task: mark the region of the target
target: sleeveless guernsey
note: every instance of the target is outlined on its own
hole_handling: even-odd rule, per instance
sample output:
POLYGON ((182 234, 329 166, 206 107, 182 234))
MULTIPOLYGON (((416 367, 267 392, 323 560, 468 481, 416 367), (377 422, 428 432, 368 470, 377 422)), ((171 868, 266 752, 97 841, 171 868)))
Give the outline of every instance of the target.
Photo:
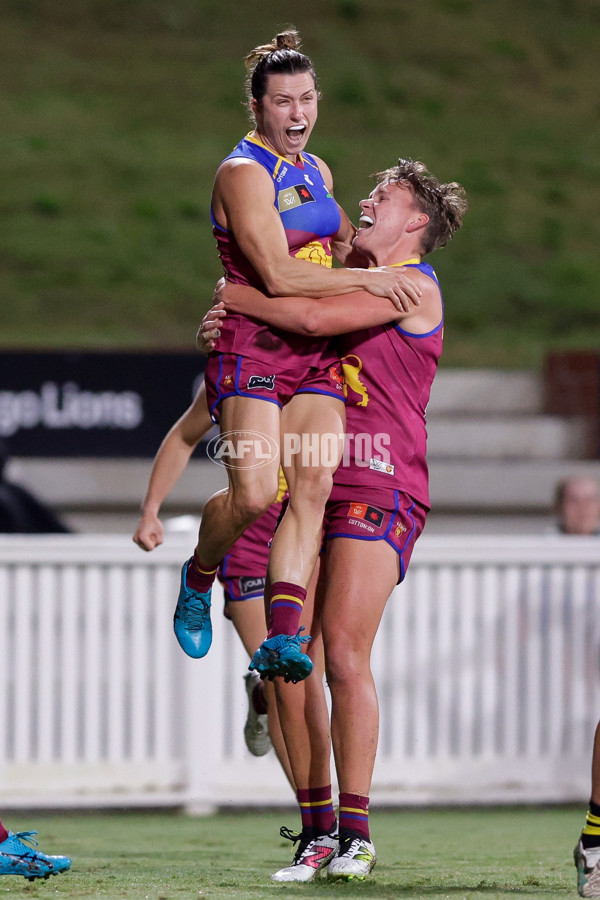
MULTIPOLYGON (((429 333, 412 333, 392 323, 340 336, 337 343, 347 388, 346 423, 347 440, 344 457, 334 476, 334 484, 370 486, 402 491, 423 505, 429 508, 428 473, 426 459, 426 409, 434 376, 442 349, 443 321, 429 333)), ((438 283, 434 270, 428 263, 409 261, 402 264, 419 270, 438 283)))
MULTIPOLYGON (((265 168, 272 178, 274 194, 274 205, 278 212, 287 238, 290 256, 329 267, 332 265, 331 240, 339 229, 341 218, 337 204, 324 182, 314 157, 306 153, 301 153, 301 163, 297 165, 271 151, 257 138, 247 135, 226 159, 243 158, 253 160, 265 168)), ((263 325, 243 315, 230 314, 222 321, 218 349, 218 353, 232 353, 283 368, 293 368, 297 366, 322 366, 335 357, 330 348, 328 339, 310 339, 263 325)), ((211 210, 213 230, 226 278, 235 283, 247 284, 264 291, 264 286, 258 274, 241 251, 232 232, 218 225, 211 210)))

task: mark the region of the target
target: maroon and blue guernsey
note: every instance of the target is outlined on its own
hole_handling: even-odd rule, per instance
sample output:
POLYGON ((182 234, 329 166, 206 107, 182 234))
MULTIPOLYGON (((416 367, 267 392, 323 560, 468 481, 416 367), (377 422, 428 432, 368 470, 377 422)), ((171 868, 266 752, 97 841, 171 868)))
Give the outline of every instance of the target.
MULTIPOLYGON (((315 158, 306 153, 301 153, 297 165, 278 155, 252 135, 247 135, 226 159, 245 158, 257 162, 269 172, 273 183, 273 203, 280 216, 288 243, 290 256, 328 267, 332 266, 331 239, 339 230, 341 219, 339 208, 324 181, 315 158)), ((332 357, 327 338, 312 340, 275 329, 242 315, 229 314, 220 326, 221 334, 218 344, 218 353, 230 353, 269 363, 274 367, 291 368, 295 366, 321 366, 332 357)), ((250 285, 264 292, 265 288, 259 275, 241 251, 232 232, 218 225, 211 210, 213 230, 226 278, 233 283, 250 285)))
MULTIPOLYGON (((342 362, 347 391, 346 422, 347 440, 343 459, 334 476, 334 484, 393 489, 404 492, 429 509, 428 471, 426 461, 426 409, 439 358, 442 350, 443 317, 439 324, 429 333, 413 333, 393 323, 343 335, 337 339, 337 346, 342 362)), ((399 264, 417 269, 438 283, 434 270, 429 264, 414 259, 399 264)))

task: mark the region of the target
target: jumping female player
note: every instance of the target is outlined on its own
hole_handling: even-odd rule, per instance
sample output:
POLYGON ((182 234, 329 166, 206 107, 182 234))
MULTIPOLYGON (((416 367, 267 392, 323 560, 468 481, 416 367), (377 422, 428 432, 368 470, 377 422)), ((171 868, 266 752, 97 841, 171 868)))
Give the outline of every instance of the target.
MULTIPOLYGON (((228 468, 229 489, 210 498, 204 509, 194 556, 184 564, 174 626, 179 643, 188 655, 202 658, 211 646, 210 591, 219 564, 238 536, 272 504, 277 494, 279 465, 283 467, 289 490, 289 503, 271 547, 268 575, 269 631, 252 664, 262 676, 297 681, 306 677, 313 667, 309 656, 302 652, 297 623, 318 552, 323 511, 342 450, 344 427, 344 391, 339 359, 326 338, 299 337, 256 322, 242 312, 228 318, 217 351, 210 356, 206 372, 208 406, 234 450, 236 464, 228 468), (279 450, 283 435, 310 435, 318 449, 323 435, 332 435, 335 446, 325 460, 317 453, 283 458, 279 450), (257 433, 273 447, 271 465, 258 465, 257 433)), ((291 29, 247 56, 249 106, 255 127, 220 165, 216 175, 211 209, 216 241, 227 279, 271 294, 321 297, 364 289, 407 310, 419 300, 420 288, 399 268, 352 268, 352 240, 356 230, 334 199, 331 174, 324 162, 304 151, 317 118, 318 92, 312 61, 298 50, 298 34, 291 29), (347 268, 332 269, 332 255, 347 268)))

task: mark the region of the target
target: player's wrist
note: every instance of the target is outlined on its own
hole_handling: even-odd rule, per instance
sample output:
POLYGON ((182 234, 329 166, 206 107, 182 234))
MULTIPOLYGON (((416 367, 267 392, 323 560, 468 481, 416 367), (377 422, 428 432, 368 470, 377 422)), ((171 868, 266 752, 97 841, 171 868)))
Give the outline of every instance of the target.
POLYGON ((360 290, 372 293, 373 283, 368 269, 355 268, 357 269, 347 270, 352 272, 353 278, 352 291, 360 290))
POLYGON ((160 504, 144 504, 141 508, 141 515, 144 517, 151 517, 158 518, 160 508, 160 504))

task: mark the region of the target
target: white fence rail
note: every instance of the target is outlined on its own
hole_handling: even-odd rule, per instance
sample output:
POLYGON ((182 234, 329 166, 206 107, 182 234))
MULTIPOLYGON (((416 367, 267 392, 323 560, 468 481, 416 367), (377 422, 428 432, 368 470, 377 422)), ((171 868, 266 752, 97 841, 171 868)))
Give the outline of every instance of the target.
MULTIPOLYGON (((272 754, 256 760, 246 752, 242 736, 246 705, 243 679, 248 660, 232 626, 220 614, 220 595, 214 599, 214 644, 205 660, 191 661, 179 650, 171 629, 181 562, 189 555, 194 538, 170 535, 165 546, 146 556, 126 536, 0 537, 0 807, 180 806, 192 812, 230 804, 290 804, 294 798, 272 754)), ((381 737, 372 795, 376 803, 578 801, 588 798, 593 731, 600 714, 600 547, 595 539, 554 537, 423 537, 417 546, 406 581, 391 598, 374 648, 373 665, 381 703, 381 737)))

